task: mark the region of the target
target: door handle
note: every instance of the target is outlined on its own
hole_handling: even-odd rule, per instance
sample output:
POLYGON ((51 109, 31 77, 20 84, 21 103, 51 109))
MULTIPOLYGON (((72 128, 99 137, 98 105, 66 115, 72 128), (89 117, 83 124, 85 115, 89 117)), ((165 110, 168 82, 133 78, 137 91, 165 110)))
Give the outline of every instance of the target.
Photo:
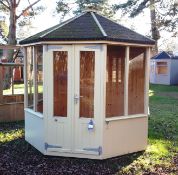
POLYGON ((76 105, 79 101, 80 99, 81 98, 84 96, 80 96, 76 94, 74 96, 74 101, 76 105))

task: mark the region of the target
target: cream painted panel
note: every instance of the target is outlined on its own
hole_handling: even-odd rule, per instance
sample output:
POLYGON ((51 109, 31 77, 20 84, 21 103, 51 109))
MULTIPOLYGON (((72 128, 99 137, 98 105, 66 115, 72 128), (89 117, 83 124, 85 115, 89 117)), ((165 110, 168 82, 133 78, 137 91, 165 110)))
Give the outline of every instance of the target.
POLYGON ((74 125, 75 129, 74 130, 75 137, 74 135, 74 152, 76 153, 89 154, 94 154, 98 155, 99 154, 97 150, 100 147, 102 147, 102 143, 101 139, 102 133, 101 128, 102 130, 102 121, 100 113, 100 104, 101 106, 100 99, 100 76, 101 66, 100 62, 102 58, 101 57, 102 46, 100 45, 88 45, 84 46, 75 46, 75 94, 79 94, 79 89, 80 89, 79 85, 80 79, 79 69, 80 59, 80 51, 95 51, 95 73, 94 102, 94 118, 92 118, 92 119, 94 123, 94 130, 90 131, 88 131, 88 124, 90 120, 90 118, 79 118, 79 103, 75 104, 74 111, 75 116, 74 119, 75 120, 74 125), (91 150, 96 150, 94 151, 91 150))
POLYGON ((46 142, 48 146, 47 147, 47 151, 48 151, 71 152, 72 148, 72 116, 73 118, 72 111, 72 102, 71 98, 72 98, 71 94, 72 90, 72 61, 71 63, 72 57, 72 47, 71 45, 65 46, 67 45, 63 45, 59 46, 49 46, 47 47, 48 57, 46 61, 46 63, 48 66, 48 70, 47 74, 48 78, 47 82, 48 88, 47 106, 48 110, 47 119, 47 135, 46 142), (53 95, 53 53, 54 51, 67 51, 68 53, 68 75, 67 96, 67 117, 59 117, 53 116, 53 102, 54 104, 53 95))
POLYGON ((42 113, 41 115, 40 113, 41 117, 37 116, 33 111, 29 109, 25 109, 25 140, 27 141, 37 149, 41 152, 44 153, 45 153, 45 149, 44 142, 45 144, 44 137, 44 118, 42 117, 42 113))
POLYGON ((103 150, 104 154, 104 158, 112 157, 116 156, 130 153, 140 151, 145 149, 147 145, 148 127, 148 120, 147 116, 142 118, 124 119, 123 120, 111 121, 107 124, 106 122, 104 126, 103 150))

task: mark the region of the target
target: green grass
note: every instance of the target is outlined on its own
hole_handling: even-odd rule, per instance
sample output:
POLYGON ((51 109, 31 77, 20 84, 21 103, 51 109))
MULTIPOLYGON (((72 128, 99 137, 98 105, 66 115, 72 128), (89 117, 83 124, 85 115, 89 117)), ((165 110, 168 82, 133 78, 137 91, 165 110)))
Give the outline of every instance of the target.
POLYGON ((122 168, 120 172, 127 174, 131 173, 134 168, 134 174, 143 174, 143 172, 154 172, 157 167, 166 171, 167 169, 171 170, 169 174, 175 174, 178 173, 173 170, 177 168, 172 162, 173 157, 178 153, 178 99, 171 94, 176 92, 178 97, 178 86, 151 85, 150 86, 150 102, 149 107, 150 105, 149 128, 149 133, 148 146, 145 152, 138 159, 134 160, 131 164, 127 166, 122 168))
MULTIPOLYGON (((15 84, 14 87, 14 94, 24 94, 24 84, 15 84)), ((3 90, 3 95, 11 95, 12 93, 12 85, 10 89, 3 90)))
MULTIPOLYGON (((24 84, 14 84, 14 94, 24 94, 24 84)), ((11 95, 12 93, 12 85, 10 89, 3 90, 3 95, 11 95)), ((40 85, 38 87, 38 92, 41 93, 43 92, 43 87, 44 86, 40 85)), ((32 86, 32 94, 34 92, 34 88, 32 86)), ((30 93, 30 90, 29 91, 30 93)))
MULTIPOLYGON (((172 160, 178 152, 178 98, 177 100, 178 92, 178 86, 150 85, 150 106, 149 127, 149 132, 148 145, 146 151, 140 153, 136 153, 129 155, 124 156, 119 159, 125 158, 128 162, 124 163, 123 162, 123 166, 119 165, 115 162, 113 163, 113 167, 115 166, 119 167, 118 170, 118 174, 133 174, 137 175, 151 172, 159 174, 164 174, 176 175, 178 170, 175 164, 172 160)), ((6 125, 0 124, 0 145, 11 141, 15 139, 23 137, 24 134, 23 123, 16 123, 17 127, 13 126, 10 130, 6 125)))

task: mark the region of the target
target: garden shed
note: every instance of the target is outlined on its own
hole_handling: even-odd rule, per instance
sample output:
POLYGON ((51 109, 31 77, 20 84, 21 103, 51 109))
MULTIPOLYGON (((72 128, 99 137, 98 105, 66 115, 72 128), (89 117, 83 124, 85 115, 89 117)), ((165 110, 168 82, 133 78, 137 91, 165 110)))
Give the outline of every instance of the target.
POLYGON ((25 59, 25 116, 25 139, 45 155, 63 156, 98 159, 102 159, 144 150, 147 145, 148 123, 148 103, 150 48, 154 45, 154 41, 116 23, 105 17, 100 15, 93 11, 86 11, 80 15, 55 26, 28 38, 19 43, 24 47, 25 59))
POLYGON ((154 84, 172 85, 174 85, 178 84, 178 56, 174 56, 172 53, 170 56, 170 54, 164 51, 161 52, 153 57, 152 58, 150 61, 150 82, 154 84))

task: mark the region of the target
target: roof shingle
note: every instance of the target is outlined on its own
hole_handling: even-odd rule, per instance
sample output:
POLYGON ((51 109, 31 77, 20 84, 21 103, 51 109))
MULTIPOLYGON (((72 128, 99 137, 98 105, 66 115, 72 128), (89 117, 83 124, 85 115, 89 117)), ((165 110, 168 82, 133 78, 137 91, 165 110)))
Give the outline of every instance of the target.
POLYGON ((131 43, 148 44, 152 45, 155 43, 154 40, 150 39, 131 30, 106 18, 96 13, 92 12, 87 12, 77 17, 73 18, 67 21, 39 33, 28 38, 24 40, 20 41, 20 44, 26 44, 43 41, 74 41, 95 40, 106 40, 110 41, 127 42, 131 43), (101 30, 101 27, 107 35, 108 36, 104 36, 101 30), (98 21, 100 25, 97 24, 96 20, 98 21), (96 19, 91 15, 95 15, 96 19))

